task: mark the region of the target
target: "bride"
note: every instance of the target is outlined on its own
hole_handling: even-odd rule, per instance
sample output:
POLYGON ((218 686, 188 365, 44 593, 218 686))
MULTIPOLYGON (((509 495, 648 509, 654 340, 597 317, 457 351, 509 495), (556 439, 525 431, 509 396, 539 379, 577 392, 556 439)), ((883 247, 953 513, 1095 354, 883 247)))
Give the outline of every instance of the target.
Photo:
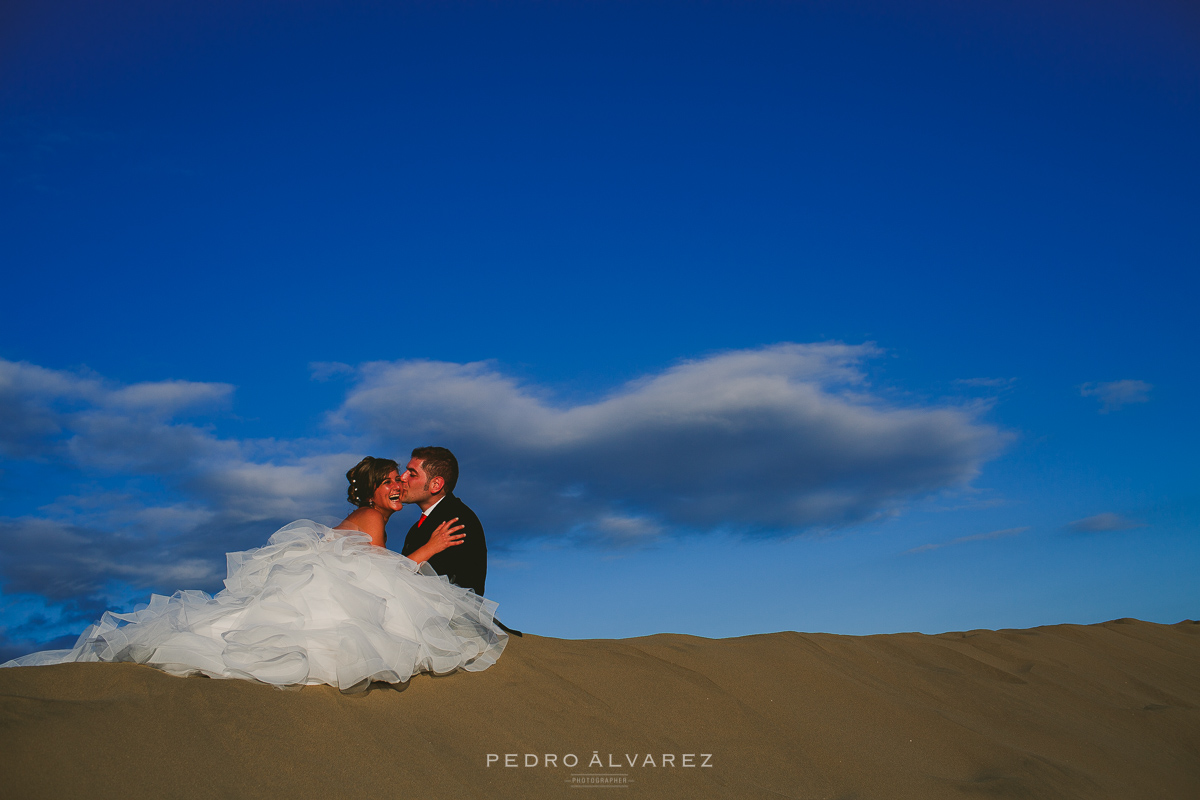
POLYGON ((509 638, 495 624, 496 603, 450 583, 424 563, 432 556, 463 541, 453 519, 437 527, 427 544, 407 558, 385 549, 387 519, 404 504, 396 461, 367 457, 347 472, 349 501, 357 508, 334 529, 303 519, 281 528, 260 548, 227 554, 228 576, 223 590, 214 596, 195 590, 178 591, 170 597, 154 594, 146 607, 125 615, 107 612, 81 635, 73 649, 37 652, 8 662, 2 666, 31 666, 82 661, 127 661, 151 665, 172 674, 248 679, 279 686, 327 683, 346 691, 365 689, 371 681, 407 682, 415 672, 481 671, 496 662, 509 638))

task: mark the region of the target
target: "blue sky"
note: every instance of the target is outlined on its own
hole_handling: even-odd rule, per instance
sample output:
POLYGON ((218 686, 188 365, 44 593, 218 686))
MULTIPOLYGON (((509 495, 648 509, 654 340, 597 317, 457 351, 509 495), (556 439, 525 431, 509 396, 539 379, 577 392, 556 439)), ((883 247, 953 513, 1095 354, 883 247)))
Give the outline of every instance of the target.
POLYGON ((341 519, 344 471, 364 454, 397 456, 429 442, 453 446, 466 469, 459 493, 484 519, 492 558, 487 587, 509 624, 557 637, 629 636, 670 630, 720 637, 784 629, 861 633, 1088 622, 1129 615, 1167 623, 1196 615, 1197 526, 1195 269, 1200 248, 1200 14, 1186 2, 1014 3, 254 3, 17 3, 0 18, 0 232, 6 303, 0 322, 0 618, 5 652, 24 652, 76 633, 106 607, 130 608, 153 591, 220 588, 225 551, 255 546, 291 518, 341 519))

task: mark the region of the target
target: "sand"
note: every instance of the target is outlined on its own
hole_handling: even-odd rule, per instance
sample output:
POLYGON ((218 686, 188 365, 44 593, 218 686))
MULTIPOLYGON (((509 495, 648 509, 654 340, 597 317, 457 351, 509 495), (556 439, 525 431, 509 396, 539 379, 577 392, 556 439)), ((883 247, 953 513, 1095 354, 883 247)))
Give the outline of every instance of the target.
POLYGON ((721 640, 667 634, 626 640, 573 641, 536 637, 513 638, 499 663, 484 673, 417 677, 404 687, 379 686, 353 696, 322 685, 287 692, 243 681, 172 677, 140 664, 81 664, 0 670, 0 796, 15 798, 115 797, 226 798, 549 798, 598 793, 641 798, 1087 798, 1198 798, 1200 790, 1200 622, 1165 625, 1119 620, 1092 626, 1062 625, 1034 629, 856 637, 821 634, 780 633, 721 640))

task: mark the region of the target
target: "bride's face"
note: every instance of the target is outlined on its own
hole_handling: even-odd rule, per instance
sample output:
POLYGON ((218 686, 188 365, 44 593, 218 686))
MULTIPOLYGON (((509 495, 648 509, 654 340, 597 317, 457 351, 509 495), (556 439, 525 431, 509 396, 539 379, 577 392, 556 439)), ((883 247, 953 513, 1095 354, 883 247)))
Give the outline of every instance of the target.
POLYGON ((402 487, 399 480, 399 476, 397 470, 392 470, 386 477, 383 482, 375 491, 372 497, 374 503, 374 507, 378 509, 389 508, 393 511, 399 510, 402 506, 402 487))

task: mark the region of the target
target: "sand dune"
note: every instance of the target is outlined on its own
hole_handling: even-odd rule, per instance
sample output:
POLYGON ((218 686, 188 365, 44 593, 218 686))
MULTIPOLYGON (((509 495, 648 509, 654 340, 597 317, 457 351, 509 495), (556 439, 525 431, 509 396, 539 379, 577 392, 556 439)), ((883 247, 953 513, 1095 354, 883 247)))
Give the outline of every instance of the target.
POLYGON ((673 634, 625 640, 569 641, 528 636, 512 640, 500 663, 484 673, 415 678, 405 688, 381 687, 353 696, 322 686, 286 692, 247 682, 172 677, 139 665, 82 664, 0 670, 0 720, 3 772, 0 795, 15 798, 109 797, 470 798, 569 797, 577 790, 650 798, 1120 798, 1196 798, 1200 790, 1200 623, 1164 625, 1121 619, 1099 625, 920 635, 847 636, 782 633, 716 641, 673 634))

